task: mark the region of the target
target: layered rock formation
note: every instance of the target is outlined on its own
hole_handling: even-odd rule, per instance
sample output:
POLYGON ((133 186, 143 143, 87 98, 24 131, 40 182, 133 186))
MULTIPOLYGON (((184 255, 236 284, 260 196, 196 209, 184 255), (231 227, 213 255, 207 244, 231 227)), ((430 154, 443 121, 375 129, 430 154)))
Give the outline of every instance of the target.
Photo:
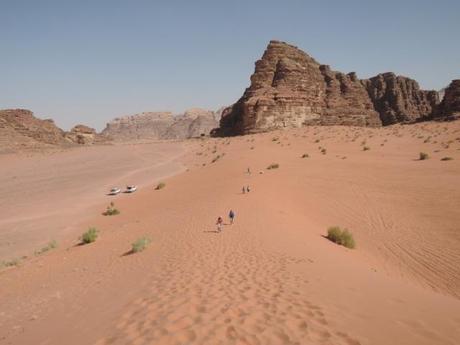
POLYGON ((421 90, 418 84, 415 80, 401 76, 397 76, 392 72, 380 74, 367 80, 362 81, 366 88, 376 110, 379 114, 383 125, 388 125, 403 122, 414 122, 421 118, 425 118, 433 113, 439 101, 439 94, 435 91, 429 91, 421 90))
POLYGON ((271 41, 261 59, 256 62, 255 71, 251 77, 251 83, 242 96, 236 103, 224 111, 220 124, 220 128, 213 132, 216 135, 234 135, 258 132, 287 127, 299 127, 305 125, 337 125, 378 126, 401 122, 412 122, 432 115, 439 101, 438 92, 421 90, 414 80, 391 73, 380 74, 375 77, 365 80, 358 79, 355 73, 345 74, 331 70, 328 65, 322 65, 307 54, 296 47, 283 42, 271 41))
POLYGON ((108 140, 101 136, 93 129, 83 125, 76 125, 70 132, 66 132, 56 126, 53 120, 49 119, 43 120, 35 117, 30 110, 20 109, 8 109, 4 110, 0 110, 0 152, 13 152, 24 149, 37 149, 57 147, 70 147, 76 144, 87 144, 100 143, 108 140))
POLYGON ((112 138, 117 141, 140 140, 149 140, 184 139, 209 135, 210 131, 218 125, 214 112, 197 108, 186 110, 183 114, 178 115, 174 115, 170 112, 149 112, 118 118, 108 123, 102 134, 112 138))
POLYGON ((439 118, 445 117, 446 118, 460 118, 460 79, 454 79, 447 88, 444 89, 444 96, 441 103, 439 104, 438 108, 434 117, 439 118))
POLYGON ((86 145, 106 142, 108 138, 97 133, 95 129, 80 124, 73 127, 70 131, 65 133, 65 138, 73 143, 81 145, 86 145))

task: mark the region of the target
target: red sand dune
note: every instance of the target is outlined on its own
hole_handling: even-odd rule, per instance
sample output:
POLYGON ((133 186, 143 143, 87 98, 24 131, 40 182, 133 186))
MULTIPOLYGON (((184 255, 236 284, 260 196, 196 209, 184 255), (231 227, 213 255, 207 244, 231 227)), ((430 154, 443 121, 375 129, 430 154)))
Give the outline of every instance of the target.
POLYGON ((11 344, 366 344, 457 344, 460 337, 460 216, 458 209, 460 202, 460 123, 430 123, 374 129, 343 127, 313 127, 232 138, 198 140, 185 143, 188 153, 180 160, 189 170, 167 179, 165 189, 154 190, 154 183, 147 184, 135 194, 115 199, 121 215, 102 217, 106 202, 89 207, 92 217, 84 217, 60 242, 59 248, 0 272, 0 343, 11 344), (355 237, 358 248, 351 250, 324 239, 328 227, 334 225, 348 228, 355 237), (78 247, 78 236, 91 225, 101 230, 96 243, 78 247), (235 223, 216 233, 215 221, 218 215, 225 217, 231 208, 236 212, 235 223), (132 242, 143 235, 150 237, 153 243, 142 253, 129 254, 132 242), (431 159, 418 161, 419 152, 427 152, 431 159), (266 170, 270 163, 279 163, 279 169, 266 170), (247 184, 252 191, 243 195, 240 190, 247 184), (449 155, 454 160, 440 161, 449 155), (310 158, 300 158, 307 152, 310 158))

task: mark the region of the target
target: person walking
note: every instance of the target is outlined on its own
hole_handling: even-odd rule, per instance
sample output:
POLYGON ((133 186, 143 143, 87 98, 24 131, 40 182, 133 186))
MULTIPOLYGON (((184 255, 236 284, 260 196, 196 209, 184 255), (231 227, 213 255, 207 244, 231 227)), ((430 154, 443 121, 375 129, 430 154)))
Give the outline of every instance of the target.
POLYGON ((216 223, 218 232, 221 232, 223 223, 223 221, 222 217, 219 216, 216 223))
POLYGON ((233 224, 235 216, 235 214, 233 210, 230 210, 229 215, 230 224, 233 224))

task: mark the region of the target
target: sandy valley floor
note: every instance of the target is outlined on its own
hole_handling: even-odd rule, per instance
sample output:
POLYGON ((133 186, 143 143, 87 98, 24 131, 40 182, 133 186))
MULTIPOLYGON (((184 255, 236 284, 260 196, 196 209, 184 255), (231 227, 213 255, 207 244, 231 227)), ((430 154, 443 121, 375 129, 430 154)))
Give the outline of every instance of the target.
POLYGON ((49 196, 52 208, 45 196, 2 200, 1 243, 37 242, 35 217, 46 215, 40 229, 55 223, 55 215, 77 207, 71 217, 73 226, 62 233, 42 231, 48 236, 59 235, 59 247, 39 256, 33 256, 0 271, 0 344, 321 344, 452 344, 459 344, 460 327, 460 122, 448 123, 430 123, 374 129, 339 127, 312 127, 231 138, 196 140, 170 146, 126 146, 110 153, 117 156, 111 164, 100 160, 109 158, 109 149, 100 147, 29 158, 11 158, 7 169, 2 168, 0 178, 21 191, 33 185, 59 190, 49 196), (108 200, 98 196, 114 183, 131 183, 130 171, 141 174, 136 180, 143 186, 135 195, 121 195, 114 199, 122 214, 110 217, 101 216, 108 200), (323 237, 333 224, 348 228, 354 235, 358 247, 352 250, 336 245, 323 237), (146 160, 145 165, 137 165, 114 172, 110 169, 133 153, 146 160), (80 247, 78 237, 90 226, 98 227, 100 235, 95 243, 80 247), (236 212, 236 224, 224 226, 221 234, 216 232, 215 221, 218 215, 225 217, 231 208, 236 212), (131 243, 144 235, 153 241, 142 253, 130 254, 131 243), (187 170, 165 180, 167 186, 159 191, 153 188, 160 177, 180 171, 179 161, 187 170), (162 172, 151 164, 161 152, 164 164, 178 164, 162 172), (71 184, 66 176, 72 170, 71 180, 83 180, 92 185, 85 190, 71 184), (68 170, 72 155, 89 168, 68 170), (431 158, 420 161, 419 152, 427 152, 431 158), (242 186, 251 186, 251 193, 241 194, 242 186), (279 169, 266 170, 270 163, 279 163, 279 169), (43 175, 55 172, 54 178, 45 181, 43 175), (5 226, 8 221, 17 228, 5 226), (182 148, 188 153, 180 157, 182 148))

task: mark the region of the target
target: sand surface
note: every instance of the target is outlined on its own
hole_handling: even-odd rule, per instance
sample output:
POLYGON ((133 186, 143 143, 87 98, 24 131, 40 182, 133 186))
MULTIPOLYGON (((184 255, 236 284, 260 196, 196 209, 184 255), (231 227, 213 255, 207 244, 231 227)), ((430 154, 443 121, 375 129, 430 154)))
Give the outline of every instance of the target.
POLYGON ((85 147, 71 150, 15 155, 0 155, 0 202, 1 206, 0 229, 0 261, 7 260, 30 254, 52 240, 59 240, 73 230, 76 223, 87 217, 93 217, 90 207, 99 204, 108 198, 106 194, 113 187, 117 186, 123 190, 127 184, 134 184, 140 187, 183 170, 183 166, 176 160, 184 151, 181 143, 151 143, 134 145, 126 144, 85 147))
POLYGON ((121 215, 110 217, 100 215, 105 203, 89 207, 93 215, 74 225, 82 232, 92 225, 100 229, 100 236, 94 244, 79 246, 75 232, 62 239, 58 248, 0 272, 0 343, 13 344, 349 344, 457 344, 460 337, 460 187, 460 122, 450 123, 429 123, 373 129, 338 127, 313 127, 232 138, 191 141, 183 144, 188 153, 180 160, 189 170, 165 180, 167 187, 158 191, 148 184, 137 193, 117 200, 121 215), (334 225, 349 228, 358 245, 353 251, 324 239, 328 227, 334 225), (144 235, 153 241, 145 251, 131 255, 131 243, 144 235), (221 233, 216 232, 215 220, 221 214, 226 222, 221 233), (231 207, 236 213, 235 224, 229 225, 226 216, 231 207), (418 152, 427 152, 431 158, 420 162, 418 152), (241 194, 242 186, 251 186, 251 193, 241 194), (279 169, 266 170, 270 163, 279 163, 279 169), (310 158, 300 158, 307 152, 310 158))

